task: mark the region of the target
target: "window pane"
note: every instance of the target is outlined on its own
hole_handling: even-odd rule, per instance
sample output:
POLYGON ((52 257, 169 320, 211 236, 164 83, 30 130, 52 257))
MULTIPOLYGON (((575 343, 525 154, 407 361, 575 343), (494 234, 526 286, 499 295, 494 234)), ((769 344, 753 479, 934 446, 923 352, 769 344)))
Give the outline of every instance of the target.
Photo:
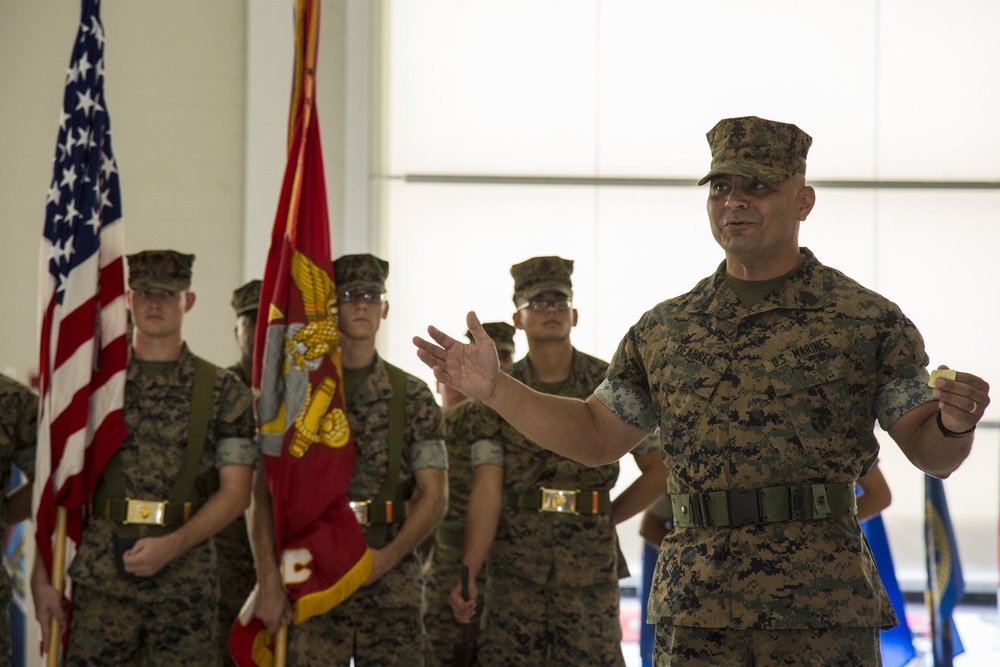
POLYGON ((873 140, 875 13, 869 0, 852 0, 834 3, 804 3, 793 0, 769 2, 767 8, 742 2, 680 3, 651 0, 601 2, 598 135, 601 175, 699 176, 705 172, 709 157, 705 134, 720 118, 753 115, 795 123, 819 140, 815 148, 817 159, 811 162, 812 177, 872 179, 874 150, 873 140))
POLYGON ((507 0, 500 2, 457 0, 392 3, 390 65, 391 69, 390 168, 391 173, 590 174, 595 169, 596 27, 595 0, 507 0))
POLYGON ((1000 42, 995 35, 1000 15, 1000 5, 972 0, 959 0, 943 3, 926 0, 883 0, 879 56, 879 177, 883 179, 972 180, 1000 181, 1000 131, 996 122, 1000 114, 1000 87, 995 73, 1000 65, 1000 42))

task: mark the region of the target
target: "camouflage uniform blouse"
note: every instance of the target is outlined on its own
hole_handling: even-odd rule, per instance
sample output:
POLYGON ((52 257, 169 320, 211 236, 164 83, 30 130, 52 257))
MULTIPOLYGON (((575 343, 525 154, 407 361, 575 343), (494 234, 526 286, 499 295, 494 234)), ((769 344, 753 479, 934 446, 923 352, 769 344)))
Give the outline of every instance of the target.
MULTIPOLYGON (((547 583, 551 571, 557 584, 574 587, 603 583, 617 586, 619 571, 616 529, 610 513, 587 515, 573 515, 513 509, 505 500, 508 494, 521 494, 541 486, 558 489, 610 490, 616 483, 619 472, 619 463, 590 467, 540 447, 529 440, 492 410, 477 401, 470 408, 470 426, 475 449, 473 456, 474 466, 485 462, 504 466, 504 503, 495 539, 489 553, 489 572, 503 571, 538 584, 547 583), (502 450, 502 462, 483 454, 484 450, 502 450)), ((574 349, 571 373, 558 395, 579 398, 587 398, 606 376, 608 363, 574 349)), ((536 390, 545 390, 536 378, 529 359, 525 357, 510 367, 509 375, 536 390)))
MULTIPOLYGON (((5 375, 0 374, 0 484, 5 493, 11 479, 11 465, 15 465, 28 476, 32 476, 34 472, 34 460, 36 449, 38 406, 38 397, 29 387, 5 375)), ((0 574, 0 604, 4 611, 12 596, 11 585, 7 573, 0 574)), ((6 535, 7 523, 7 510, 5 502, 0 502, 0 541, 6 535)), ((0 635, 9 637, 10 630, 8 624, 0 628, 0 635)), ((0 653, 0 658, 8 654, 0 653)))
MULTIPOLYGON (((648 432, 659 426, 667 473, 668 494, 855 481, 875 462, 879 446, 872 429, 876 418, 884 429, 906 412, 932 399, 925 368, 928 361, 921 336, 896 305, 819 262, 803 247, 804 265, 784 286, 747 310, 724 281, 725 264, 685 295, 663 302, 645 314, 620 343, 606 381, 595 395, 621 419, 648 432)), ((664 619, 685 626, 788 629, 831 625, 886 626, 896 622, 857 520, 848 517, 824 520, 792 521, 732 528, 677 528, 662 542, 650 605, 650 621, 664 619)))
MULTIPOLYGON (((471 447, 469 417, 473 401, 466 400, 445 410, 443 416, 446 436, 445 441, 447 450, 449 470, 449 501, 446 515, 439 525, 439 529, 445 529, 449 533, 448 537, 457 537, 465 525, 466 515, 472 483, 471 447)), ((462 549, 462 542, 459 538, 453 546, 462 549)))
MULTIPOLYGON (((28 477, 34 474, 34 460, 36 449, 38 406, 38 397, 29 387, 5 375, 0 374, 0 485, 0 489, 7 490, 11 477, 11 465, 17 465, 28 477)), ((0 502, 0 541, 5 536, 7 524, 7 512, 5 503, 0 502)))
MULTIPOLYGON (((185 459, 196 360, 185 344, 178 360, 157 376, 149 377, 134 357, 130 357, 126 377, 124 420, 129 433, 119 449, 125 491, 128 497, 151 500, 166 500, 185 459)), ((92 516, 83 533, 79 550, 71 565, 70 574, 76 584, 98 587, 110 595, 133 596, 137 585, 144 590, 154 586, 165 592, 182 590, 182 586, 218 590, 214 544, 211 539, 195 546, 171 562, 153 577, 132 579, 121 576, 115 552, 115 529, 112 521, 92 516)), ((254 442, 255 427, 250 393, 235 374, 219 369, 216 373, 209 420, 198 470, 199 475, 230 464, 253 465, 259 452, 254 442)), ((140 534, 148 534, 148 527, 141 525, 140 534)))
MULTIPOLYGON (((348 487, 348 497, 356 502, 376 498, 388 473, 389 458, 389 400, 392 395, 392 386, 384 362, 377 356, 372 371, 350 400, 347 412, 353 440, 357 453, 355 468, 348 487)), ((441 410, 426 383, 407 373, 405 407, 406 421, 403 437, 402 459, 399 467, 398 486, 414 484, 414 470, 448 467, 443 439, 441 410)), ((374 584, 360 588, 348 600, 353 604, 392 608, 419 608, 422 600, 423 585, 422 564, 415 550, 403 558, 400 563, 374 584)), ((389 525, 386 542, 390 541, 398 534, 401 524, 389 525)))

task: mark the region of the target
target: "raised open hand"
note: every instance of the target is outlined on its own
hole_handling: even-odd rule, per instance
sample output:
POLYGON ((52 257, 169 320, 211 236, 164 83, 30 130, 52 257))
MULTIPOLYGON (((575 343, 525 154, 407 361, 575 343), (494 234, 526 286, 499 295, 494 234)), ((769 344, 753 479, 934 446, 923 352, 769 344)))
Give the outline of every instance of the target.
POLYGON ((494 341, 487 335, 475 313, 471 311, 467 316, 467 326, 475 341, 472 345, 464 343, 451 337, 432 326, 428 326, 428 332, 434 343, 419 337, 412 338, 419 357, 433 371, 436 379, 469 397, 486 400, 493 396, 500 374, 499 362, 494 341))

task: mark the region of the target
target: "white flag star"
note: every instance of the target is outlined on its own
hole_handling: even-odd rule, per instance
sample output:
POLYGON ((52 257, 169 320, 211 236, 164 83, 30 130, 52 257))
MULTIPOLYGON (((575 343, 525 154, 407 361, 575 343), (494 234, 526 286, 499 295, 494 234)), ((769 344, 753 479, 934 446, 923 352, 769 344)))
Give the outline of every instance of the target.
POLYGON ((67 132, 65 139, 65 145, 59 146, 65 151, 65 157, 69 157, 75 144, 74 143, 71 132, 67 132))
POLYGON ((58 206, 61 196, 61 190, 58 184, 54 179, 47 194, 46 204, 52 203, 56 203, 58 206))
POLYGON ((63 170, 63 175, 61 183, 62 186, 68 186, 71 191, 75 184, 77 177, 76 171, 72 166, 63 170))
POLYGON ((95 235, 99 232, 101 226, 100 213, 96 207, 92 212, 91 218, 87 220, 85 224, 92 227, 95 235))
POLYGON ((91 19, 91 26, 90 30, 94 38, 102 49, 104 44, 105 39, 102 26, 98 21, 97 18, 92 16, 91 19))
POLYGON ((101 164, 101 171, 104 178, 107 179, 112 174, 118 172, 115 161, 105 153, 102 153, 101 164))
POLYGON ((90 93, 89 89, 83 93, 77 92, 78 100, 75 110, 77 111, 83 109, 85 114, 89 114, 91 109, 94 105, 94 101, 90 93))
POLYGON ((81 77, 85 79, 89 70, 93 68, 93 65, 89 62, 87 53, 83 53, 79 61, 78 67, 79 71, 81 77))
POLYGON ((67 224, 71 224, 76 217, 80 217, 81 213, 78 211, 76 209, 73 201, 69 201, 67 205, 65 220, 67 224))

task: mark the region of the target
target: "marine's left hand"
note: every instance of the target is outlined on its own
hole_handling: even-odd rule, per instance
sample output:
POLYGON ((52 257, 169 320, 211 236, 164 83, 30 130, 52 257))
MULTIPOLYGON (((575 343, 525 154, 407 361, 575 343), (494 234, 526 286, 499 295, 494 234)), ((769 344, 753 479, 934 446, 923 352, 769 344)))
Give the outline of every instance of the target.
POLYGON ((157 573, 177 555, 170 534, 160 537, 148 537, 139 539, 123 556, 123 562, 125 571, 141 577, 150 577, 157 573))
MULTIPOLYGON (((970 373, 956 371, 956 380, 941 378, 935 380, 934 396, 938 401, 938 407, 941 413, 941 422, 947 429, 957 432, 967 431, 976 425, 983 416, 986 409, 990 402, 989 391, 990 385, 981 378, 970 373)), ((942 365, 937 368, 944 371, 947 367, 942 365)))

